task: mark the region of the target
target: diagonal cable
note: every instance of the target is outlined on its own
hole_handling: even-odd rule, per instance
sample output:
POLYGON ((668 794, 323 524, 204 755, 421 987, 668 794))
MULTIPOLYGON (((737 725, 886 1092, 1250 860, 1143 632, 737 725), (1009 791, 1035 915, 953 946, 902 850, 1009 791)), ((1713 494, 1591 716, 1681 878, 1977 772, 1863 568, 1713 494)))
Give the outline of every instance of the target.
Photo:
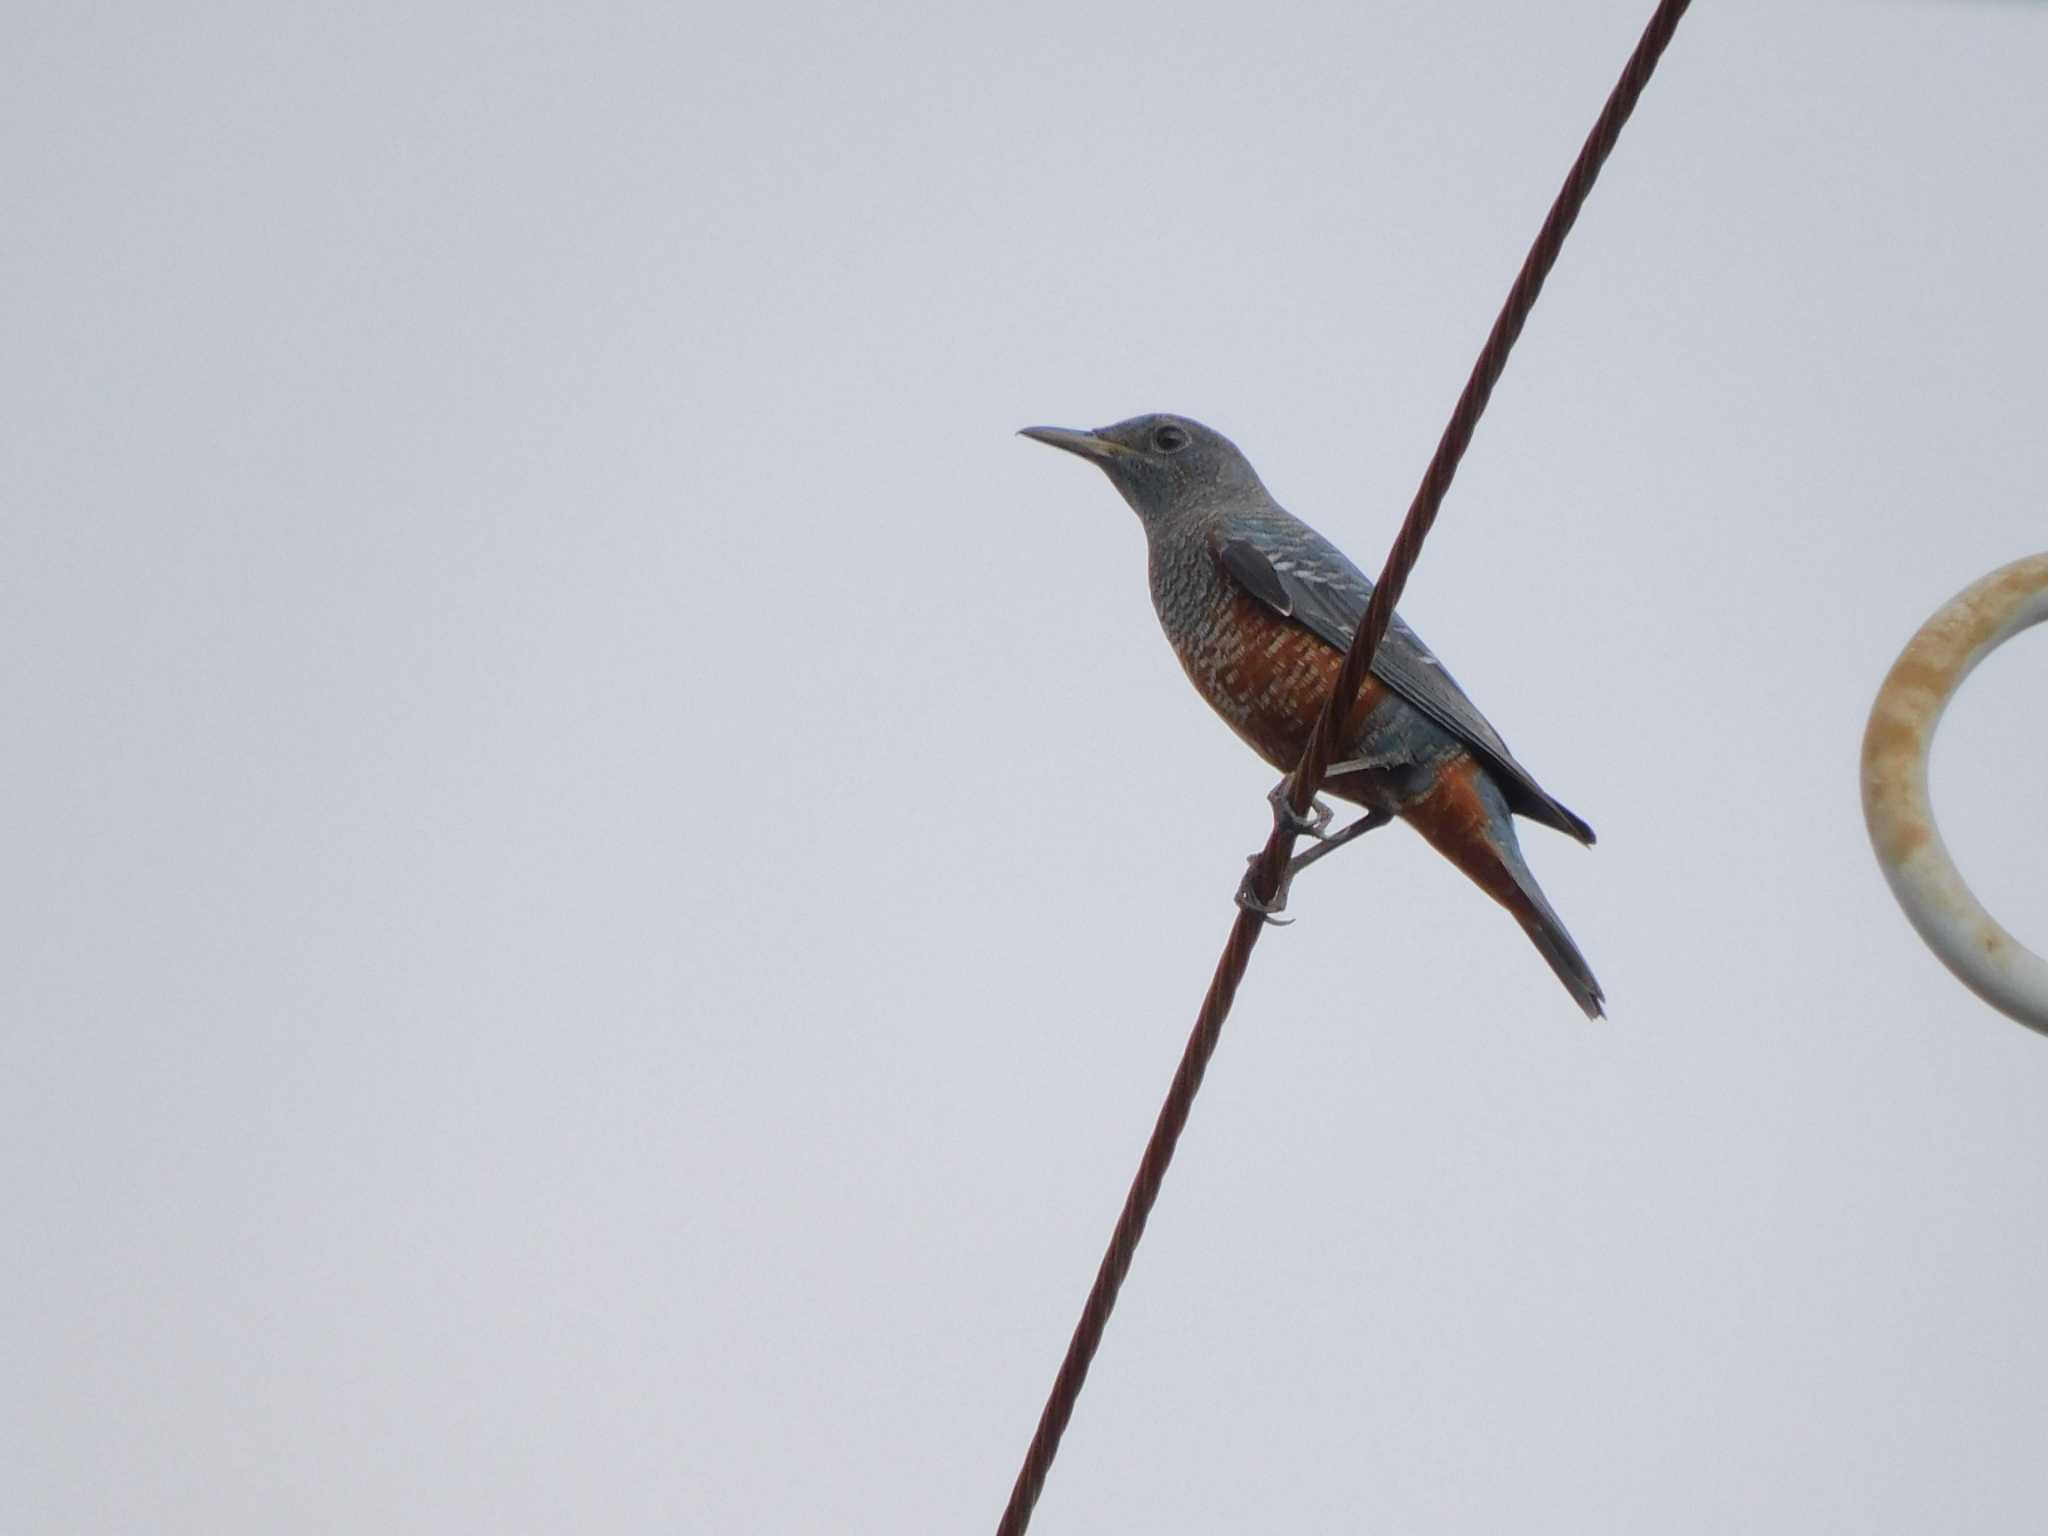
MULTIPOLYGON (((1661 0, 1564 182, 1498 316, 1432 457, 1378 579, 1368 609, 1299 764, 1289 779, 1289 798, 1297 816, 1305 814, 1328 769, 1339 723, 1351 708, 1472 435, 1564 241, 1691 0, 1661 0)), ((1231 931, 999 1524, 997 1536, 1023 1536, 1082 1387, 1264 923, 1258 914, 1241 910, 1231 931)), ((1298 834, 1285 818, 1280 818, 1254 866, 1254 890, 1268 902, 1274 897, 1298 834)))

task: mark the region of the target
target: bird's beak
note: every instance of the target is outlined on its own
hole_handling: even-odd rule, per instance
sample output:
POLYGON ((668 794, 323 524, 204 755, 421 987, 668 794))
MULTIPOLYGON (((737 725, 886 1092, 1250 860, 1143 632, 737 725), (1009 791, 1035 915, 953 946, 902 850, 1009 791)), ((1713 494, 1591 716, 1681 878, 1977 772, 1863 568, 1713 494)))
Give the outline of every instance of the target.
POLYGON ((1132 450, 1090 432, 1054 427, 1034 426, 1021 429, 1019 435, 1039 441, 1100 463, 1119 457, 1132 456, 1132 450))

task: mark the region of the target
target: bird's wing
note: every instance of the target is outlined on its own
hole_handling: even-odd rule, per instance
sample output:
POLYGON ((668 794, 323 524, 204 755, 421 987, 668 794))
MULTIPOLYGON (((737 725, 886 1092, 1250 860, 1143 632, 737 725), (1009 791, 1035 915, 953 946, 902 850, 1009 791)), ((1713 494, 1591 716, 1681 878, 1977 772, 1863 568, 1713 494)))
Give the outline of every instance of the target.
MULTIPOLYGON (((1220 529, 1211 542, 1222 568, 1261 603, 1303 625, 1339 651, 1347 651, 1364 617, 1374 586, 1345 555, 1303 524, 1282 527, 1245 523, 1220 529)), ((1374 657, 1370 671, 1423 715, 1464 742, 1503 777, 1503 787, 1516 810, 1590 844, 1595 840, 1591 827, 1547 793, 1513 757, 1506 744, 1415 632, 1396 614, 1374 657)))

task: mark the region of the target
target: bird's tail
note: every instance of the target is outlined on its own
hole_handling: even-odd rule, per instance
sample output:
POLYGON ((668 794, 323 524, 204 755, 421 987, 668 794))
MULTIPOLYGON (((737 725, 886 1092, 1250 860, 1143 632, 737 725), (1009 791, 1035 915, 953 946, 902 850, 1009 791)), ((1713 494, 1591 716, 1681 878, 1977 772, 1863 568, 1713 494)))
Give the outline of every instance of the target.
POLYGON ((1590 968, 1540 888, 1522 856, 1506 799, 1489 774, 1475 761, 1467 757, 1445 770, 1429 793, 1402 813, 1424 837, 1510 912, 1588 1018, 1603 1017, 1604 994, 1590 968))
POLYGON ((1520 873, 1526 895, 1533 910, 1530 914, 1516 913, 1517 919, 1535 946, 1590 1020, 1604 1016, 1604 993, 1580 951, 1527 872, 1524 868, 1520 873))

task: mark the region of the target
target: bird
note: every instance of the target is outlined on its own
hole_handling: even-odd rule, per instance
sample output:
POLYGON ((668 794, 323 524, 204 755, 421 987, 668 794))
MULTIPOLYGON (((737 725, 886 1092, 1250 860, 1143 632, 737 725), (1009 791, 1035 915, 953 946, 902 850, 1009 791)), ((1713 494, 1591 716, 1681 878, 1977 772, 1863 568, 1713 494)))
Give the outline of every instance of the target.
MULTIPOLYGON (((1033 426, 1020 434, 1096 463, 1137 515, 1147 540, 1149 586, 1157 617, 1176 656, 1201 697, 1264 760, 1285 773, 1298 763, 1370 601, 1374 585, 1336 546, 1275 501, 1244 454, 1225 435, 1185 416, 1149 413, 1094 430, 1033 426)), ((1604 992, 1525 862, 1513 819, 1518 815, 1593 845, 1594 829, 1540 786, 1418 635, 1396 614, 1337 740, 1324 789, 1366 813, 1345 829, 1326 836, 1330 810, 1318 803, 1312 818, 1296 818, 1280 784, 1271 795, 1276 812, 1321 841, 1291 862, 1275 899, 1261 904, 1245 882, 1239 903, 1269 916, 1284 906, 1288 882, 1308 864, 1365 832, 1399 817, 1509 912, 1589 1020, 1604 1014, 1604 992)))

